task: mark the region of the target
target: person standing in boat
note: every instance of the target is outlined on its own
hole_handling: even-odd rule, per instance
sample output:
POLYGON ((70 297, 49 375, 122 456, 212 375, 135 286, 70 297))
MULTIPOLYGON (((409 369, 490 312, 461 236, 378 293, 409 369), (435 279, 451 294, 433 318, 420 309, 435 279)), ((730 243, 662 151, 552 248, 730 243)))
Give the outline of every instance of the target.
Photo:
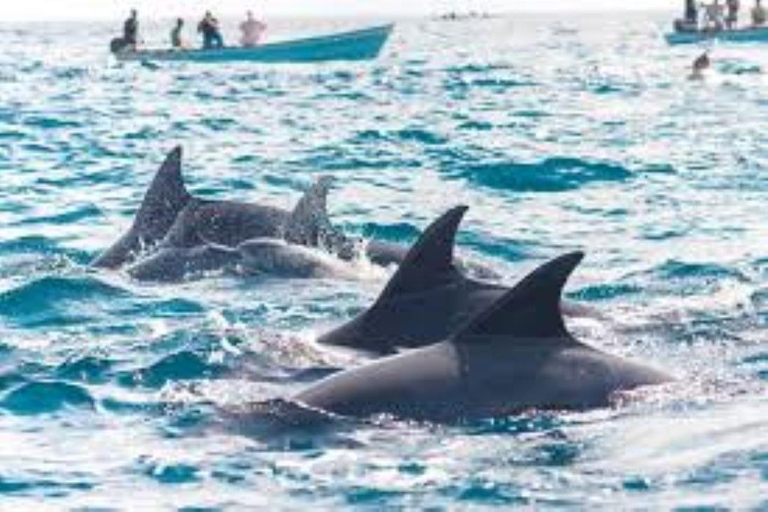
POLYGON ((198 25, 198 32, 203 34, 203 49, 221 48, 224 45, 222 36, 220 30, 218 20, 208 11, 198 25))
POLYGON ((698 11, 696 3, 696 0, 686 0, 685 6, 684 19, 685 23, 689 26, 696 27, 698 26, 698 11))
POLYGON ((724 29, 723 14, 723 7, 719 2, 719 0, 712 0, 714 1, 710 4, 705 5, 705 30, 709 31, 718 32, 724 29))
POLYGON ((135 52, 138 42, 138 21, 136 9, 132 9, 129 18, 125 21, 123 29, 123 38, 124 48, 135 52))
POLYGON ((727 9, 726 26, 727 30, 732 30, 736 28, 738 21, 738 14, 740 7, 740 0, 726 0, 727 9))
POLYGON ((184 25, 184 21, 182 18, 178 18, 174 27, 171 31, 170 37, 171 41, 171 45, 173 49, 184 49, 186 46, 183 41, 181 33, 184 25))
POLYGON ((253 47, 260 43, 261 37, 266 29, 266 24, 254 18, 252 11, 248 11, 246 20, 240 25, 242 35, 241 38, 241 45, 244 47, 253 47))
POLYGON ((762 5, 760 0, 756 0, 755 5, 751 11, 752 21, 753 26, 759 27, 764 25, 768 19, 768 14, 765 9, 762 5))
POLYGON ((682 19, 676 19, 674 22, 674 27, 676 32, 694 32, 699 29, 698 22, 698 10, 696 0, 685 0, 684 15, 682 19))

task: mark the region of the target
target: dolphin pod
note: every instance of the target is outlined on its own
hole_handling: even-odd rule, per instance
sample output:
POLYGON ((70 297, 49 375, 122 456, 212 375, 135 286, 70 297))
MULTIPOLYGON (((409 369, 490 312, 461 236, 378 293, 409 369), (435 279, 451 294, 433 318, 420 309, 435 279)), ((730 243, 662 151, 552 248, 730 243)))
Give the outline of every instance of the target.
MULTIPOLYGON (((669 382, 673 378, 656 369, 611 355, 577 341, 567 330, 561 313, 580 314, 562 299, 563 287, 583 256, 581 252, 568 253, 538 268, 512 288, 471 277, 454 253, 457 230, 468 208, 460 205, 446 212, 429 226, 411 248, 374 240, 365 247, 367 256, 375 263, 400 263, 375 303, 355 318, 318 338, 320 343, 361 349, 381 357, 371 362, 323 378, 292 397, 289 402, 312 411, 350 417, 388 414, 405 419, 447 422, 506 416, 530 409, 582 409, 607 406, 616 392, 669 382)), ((167 156, 148 189, 128 231, 92 263, 96 268, 125 268, 133 278, 174 281, 195 272, 230 269, 288 277, 336 277, 345 275, 344 261, 356 258, 358 245, 333 226, 327 214, 328 177, 317 180, 290 211, 271 206, 196 198, 186 190, 181 173, 181 147, 177 147, 167 156), (328 256, 313 250, 314 246, 328 249, 328 256)), ((481 268, 479 275, 496 275, 481 268)))
MULTIPOLYGON (((167 156, 150 185, 128 231, 91 263, 93 267, 111 269, 126 267, 129 274, 136 279, 162 281, 178 281, 195 272, 236 269, 238 273, 275 273, 288 277, 318 277, 343 274, 343 269, 320 254, 313 254, 305 247, 322 248, 343 261, 357 258, 360 247, 371 262, 383 266, 400 263, 408 252, 407 246, 373 239, 365 244, 347 237, 330 222, 327 210, 327 197, 331 183, 330 177, 320 177, 306 192, 292 211, 270 206, 241 202, 203 199, 195 197, 187 191, 181 172, 182 148, 177 146, 167 156), (272 261, 261 265, 259 258, 272 261), (283 257, 282 263, 276 260, 277 256, 283 257)), ((478 275, 497 278, 495 273, 481 265, 457 261, 457 265, 466 267, 478 275)))
POLYGON ((661 371, 602 352, 574 339, 565 326, 560 309, 562 290, 569 276, 583 258, 583 252, 574 252, 560 257, 538 268, 486 309, 443 341, 388 357, 326 377, 293 397, 292 401, 312 409, 347 417, 364 417, 386 414, 403 419, 448 423, 484 418, 504 417, 532 409, 576 410, 609 406, 616 392, 669 382, 673 379, 661 371))
MULTIPOLYGON (((431 224, 412 247, 373 305, 351 320, 320 336, 318 340, 321 344, 343 346, 381 355, 393 353, 404 348, 418 348, 443 340, 475 315, 488 307, 508 292, 509 288, 499 284, 473 279, 457 268, 454 258, 456 233, 468 207, 459 205, 445 213, 431 224)), ((581 316, 593 313, 570 303, 563 303, 563 310, 569 316, 581 316)))
POLYGON ((276 207, 231 201, 213 201, 196 198, 187 191, 181 173, 182 148, 176 147, 168 155, 158 171, 143 199, 132 225, 124 235, 92 263, 94 267, 113 269, 127 265, 131 276, 141 279, 168 280, 182 279, 188 272, 216 269, 239 263, 238 251, 228 251, 224 248, 235 248, 247 241, 257 239, 281 239, 291 244, 315 247, 319 245, 349 257, 353 244, 331 225, 326 212, 326 198, 330 184, 328 179, 321 178, 306 192, 293 211, 287 211, 276 207), (137 260, 143 251, 149 254, 148 260, 137 260))

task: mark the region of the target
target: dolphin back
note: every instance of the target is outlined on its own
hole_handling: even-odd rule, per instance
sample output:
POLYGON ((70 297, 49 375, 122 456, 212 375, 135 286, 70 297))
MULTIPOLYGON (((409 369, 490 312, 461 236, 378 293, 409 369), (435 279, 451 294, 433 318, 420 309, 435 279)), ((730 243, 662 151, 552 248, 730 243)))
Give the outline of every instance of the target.
POLYGON ((498 299, 492 306, 472 320, 451 338, 457 344, 479 339, 494 339, 502 336, 511 341, 516 340, 546 339, 571 344, 577 343, 567 331, 560 307, 563 290, 569 277, 585 255, 581 252, 573 252, 555 259, 541 266, 527 276, 513 288, 498 299))
POLYGON ((145 248, 152 247, 165 237, 178 215, 189 201, 191 197, 184 184, 181 169, 182 147, 177 147, 168 154, 149 187, 136 214, 132 225, 123 236, 92 263, 94 267, 115 269, 132 261, 145 248))
POLYGON ((411 248, 373 305, 355 318, 320 337, 318 341, 325 344, 344 346, 381 354, 393 353, 400 346, 417 347, 440 341, 446 337, 445 327, 455 315, 453 309, 462 306, 463 301, 451 298, 453 293, 461 293, 460 286, 452 286, 450 291, 443 290, 446 286, 464 284, 465 280, 453 265, 453 255, 456 232, 467 208, 461 205, 448 211, 430 225, 411 248), (427 302, 425 294, 437 290, 440 296, 432 296, 427 302))
POLYGON ((299 201, 285 223, 283 237, 288 243, 310 247, 320 247, 345 260, 351 260, 357 255, 356 244, 331 223, 327 209, 327 198, 333 179, 329 176, 320 176, 305 193, 299 201))

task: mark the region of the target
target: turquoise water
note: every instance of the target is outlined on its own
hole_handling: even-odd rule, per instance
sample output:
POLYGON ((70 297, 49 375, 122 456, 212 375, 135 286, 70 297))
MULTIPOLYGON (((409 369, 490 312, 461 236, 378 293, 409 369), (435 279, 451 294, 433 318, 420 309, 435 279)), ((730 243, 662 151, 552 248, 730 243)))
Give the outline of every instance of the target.
MULTIPOLYGON (((393 508, 550 507, 568 509, 768 509, 768 354, 765 323, 768 312, 768 84, 764 46, 716 47, 714 72, 702 83, 685 80, 697 48, 667 48, 661 37, 667 17, 590 15, 556 22, 539 17, 451 22, 401 21, 382 58, 374 63, 299 67, 118 65, 102 51, 112 33, 108 25, 0 25, 4 46, 0 64, 0 508, 22 510, 111 508, 213 510, 248 507, 393 508), (87 264, 126 227, 163 155, 178 143, 185 147, 185 176, 195 194, 291 206, 314 177, 330 173, 338 179, 329 203, 333 220, 349 232, 409 243, 429 221, 458 202, 471 205, 459 239, 463 251, 497 269, 510 284, 538 262, 578 247, 589 254, 569 286, 569 296, 597 309, 607 319, 571 321, 580 338, 605 350, 650 362, 680 377, 680 384, 631 398, 611 410, 563 414, 539 413, 456 428, 393 423, 380 426, 339 426, 323 432, 237 432, 227 421, 227 411, 247 402, 285 396, 303 387, 319 367, 355 364, 355 357, 318 348, 311 340, 371 302, 386 280, 386 270, 362 268, 356 280, 292 281, 215 277, 174 285, 137 284, 121 273, 91 272, 87 264)), ((318 32, 349 25, 303 20, 276 30, 318 32)), ((155 26, 146 38, 164 36, 155 26)))

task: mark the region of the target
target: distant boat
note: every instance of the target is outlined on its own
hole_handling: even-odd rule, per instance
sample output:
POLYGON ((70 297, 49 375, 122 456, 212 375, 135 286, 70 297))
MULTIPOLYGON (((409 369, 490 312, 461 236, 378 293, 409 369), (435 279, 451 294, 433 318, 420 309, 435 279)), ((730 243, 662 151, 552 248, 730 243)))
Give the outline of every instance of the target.
POLYGON ((481 19, 489 19, 495 17, 489 13, 485 12, 478 12, 473 11, 465 13, 450 12, 439 15, 436 19, 440 21, 461 21, 481 19))
POLYGON ((213 49, 152 50, 122 51, 114 53, 117 59, 123 61, 180 61, 213 63, 243 61, 271 63, 308 63, 332 61, 355 61, 376 59, 393 29, 394 23, 359 30, 265 44, 252 47, 228 47, 213 49))
POLYGON ((688 44, 692 44, 714 40, 722 42, 747 43, 752 42, 768 42, 768 27, 758 27, 754 28, 748 28, 731 30, 709 31, 696 30, 686 31, 677 31, 664 35, 669 45, 688 44))

